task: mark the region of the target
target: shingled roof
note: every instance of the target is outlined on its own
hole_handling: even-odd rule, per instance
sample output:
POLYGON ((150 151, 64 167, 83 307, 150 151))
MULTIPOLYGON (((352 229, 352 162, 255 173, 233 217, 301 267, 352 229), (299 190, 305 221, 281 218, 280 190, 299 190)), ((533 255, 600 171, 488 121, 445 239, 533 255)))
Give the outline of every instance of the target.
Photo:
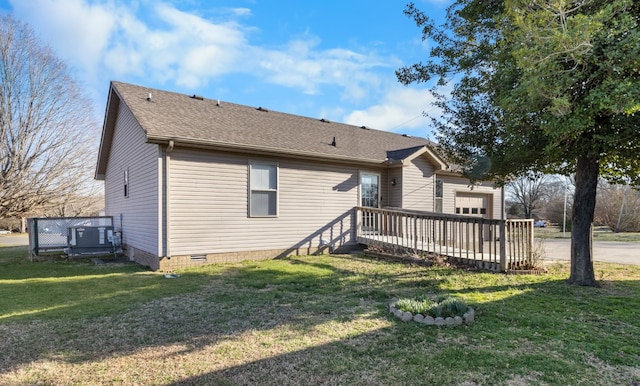
POLYGON ((104 175, 119 104, 124 102, 147 135, 147 142, 165 144, 174 141, 175 146, 188 146, 260 153, 278 154, 319 159, 329 159, 362 163, 389 164, 425 150, 432 159, 444 168, 446 164, 432 151, 433 144, 425 138, 413 137, 362 127, 273 111, 260 107, 253 107, 155 89, 119 82, 112 82, 110 90, 96 174, 97 178, 104 175))

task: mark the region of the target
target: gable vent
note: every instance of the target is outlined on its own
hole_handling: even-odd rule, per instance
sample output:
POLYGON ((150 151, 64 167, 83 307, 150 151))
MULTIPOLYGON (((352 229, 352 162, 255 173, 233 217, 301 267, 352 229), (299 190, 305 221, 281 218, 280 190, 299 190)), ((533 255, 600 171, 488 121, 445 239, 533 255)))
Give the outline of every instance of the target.
POLYGON ((191 96, 192 99, 203 100, 204 100, 204 97, 199 95, 198 95, 195 94, 191 96))
POLYGON ((255 110, 266 112, 269 112, 269 110, 265 108, 261 107, 259 107, 255 110))

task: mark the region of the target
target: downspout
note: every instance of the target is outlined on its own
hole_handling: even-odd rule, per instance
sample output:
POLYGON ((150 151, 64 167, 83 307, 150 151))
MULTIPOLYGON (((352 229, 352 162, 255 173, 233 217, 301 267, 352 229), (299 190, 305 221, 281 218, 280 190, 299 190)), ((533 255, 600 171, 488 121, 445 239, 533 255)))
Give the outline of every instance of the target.
POLYGON ((165 201, 164 206, 165 204, 164 212, 165 210, 165 243, 166 247, 165 254, 167 258, 171 258, 171 248, 170 241, 171 243, 170 230, 171 219, 170 212, 170 188, 169 184, 170 178, 170 154, 174 148, 174 140, 169 140, 167 148, 165 154, 165 161, 164 186, 165 193, 164 197, 165 201))

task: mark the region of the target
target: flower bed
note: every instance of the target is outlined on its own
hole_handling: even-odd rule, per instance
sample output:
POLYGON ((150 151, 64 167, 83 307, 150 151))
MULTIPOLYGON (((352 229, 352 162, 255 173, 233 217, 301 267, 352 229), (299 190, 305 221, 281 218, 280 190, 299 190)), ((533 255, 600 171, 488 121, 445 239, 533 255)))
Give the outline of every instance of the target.
POLYGON ((408 299, 394 299, 389 305, 390 312, 403 321, 414 321, 425 325, 446 326, 455 326, 465 324, 472 324, 475 320, 475 312, 473 308, 465 306, 464 302, 452 300, 454 298, 444 297, 432 304, 427 300, 420 301, 408 299), (413 313, 405 309, 408 308, 420 308, 423 303, 429 305, 429 309, 424 305, 422 311, 413 313), (458 303, 453 305, 452 309, 447 312, 446 302, 451 303, 458 303), (406 303, 415 303, 410 305, 413 307, 406 307, 406 303), (398 308, 398 302, 405 303, 398 308), (444 314, 442 304, 445 304, 444 314))

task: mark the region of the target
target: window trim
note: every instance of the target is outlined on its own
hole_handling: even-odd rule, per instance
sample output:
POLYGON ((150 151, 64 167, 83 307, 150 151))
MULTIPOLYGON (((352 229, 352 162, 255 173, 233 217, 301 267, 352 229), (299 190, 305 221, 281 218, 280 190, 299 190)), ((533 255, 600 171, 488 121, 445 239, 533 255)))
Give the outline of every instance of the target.
POLYGON ((256 161, 250 160, 248 164, 248 208, 247 212, 249 218, 275 218, 279 217, 279 207, 280 209, 279 200, 279 165, 277 162, 261 161, 256 161), (258 165, 274 167, 276 175, 275 177, 276 181, 275 182, 276 186, 275 189, 254 189, 252 181, 252 169, 254 165, 258 165), (271 215, 272 214, 263 215, 253 214, 253 209, 252 202, 253 192, 275 192, 275 214, 271 215))

